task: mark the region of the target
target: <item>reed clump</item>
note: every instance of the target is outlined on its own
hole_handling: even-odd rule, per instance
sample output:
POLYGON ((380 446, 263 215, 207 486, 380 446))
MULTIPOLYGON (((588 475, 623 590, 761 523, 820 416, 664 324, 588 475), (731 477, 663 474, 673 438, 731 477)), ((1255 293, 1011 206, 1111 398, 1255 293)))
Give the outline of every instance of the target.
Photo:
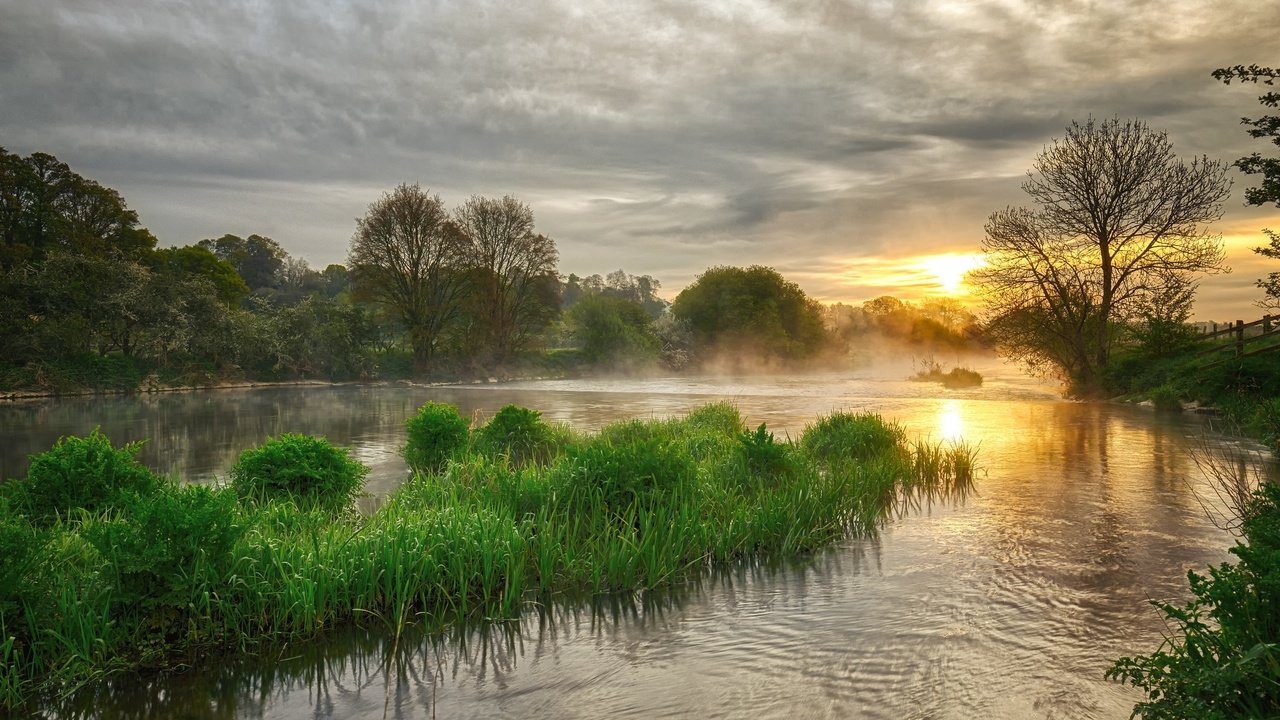
POLYGON ((32 698, 64 692, 117 670, 187 664, 214 650, 242 651, 313 635, 342 622, 376 623, 397 634, 409 622, 435 626, 466 618, 513 618, 537 594, 584 595, 650 588, 694 577, 716 563, 809 551, 852 534, 872 533, 905 493, 961 493, 972 480, 973 454, 967 446, 932 446, 909 442, 901 428, 872 414, 838 414, 817 420, 797 441, 777 438, 763 425, 748 431, 735 407, 717 403, 677 419, 621 422, 588 437, 545 422, 533 411, 505 409, 476 431, 452 421, 447 406, 424 407, 425 427, 450 428, 429 445, 411 437, 405 453, 419 471, 368 517, 349 511, 353 496, 339 483, 327 502, 316 502, 314 482, 210 489, 157 480, 154 489, 111 489, 112 503, 33 514, 20 492, 0 494, 0 706, 13 709, 32 698))

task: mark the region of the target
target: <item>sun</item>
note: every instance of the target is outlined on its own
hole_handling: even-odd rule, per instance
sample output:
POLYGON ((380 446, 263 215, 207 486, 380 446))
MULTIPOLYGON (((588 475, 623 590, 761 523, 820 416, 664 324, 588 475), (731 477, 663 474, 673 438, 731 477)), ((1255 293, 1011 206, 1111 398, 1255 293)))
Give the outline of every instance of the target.
POLYGON ((967 289, 964 282, 965 274, 983 265, 983 256, 978 254, 947 253, 923 257, 920 261, 918 267, 933 277, 933 280, 941 291, 951 295, 967 294, 967 289))

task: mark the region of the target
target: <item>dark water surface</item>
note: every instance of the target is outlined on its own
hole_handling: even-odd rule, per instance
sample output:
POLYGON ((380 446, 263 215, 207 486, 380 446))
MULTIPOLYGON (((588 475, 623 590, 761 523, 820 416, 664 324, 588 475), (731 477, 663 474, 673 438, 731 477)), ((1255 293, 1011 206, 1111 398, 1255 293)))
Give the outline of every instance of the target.
MULTIPOLYGON (((77 399, 0 406, 0 469, 6 477, 22 473, 26 454, 46 449, 57 436, 101 427, 115 441, 150 438, 142 457, 149 465, 199 483, 222 477, 240 451, 282 431, 323 434, 373 468, 368 490, 383 495, 402 480, 402 421, 427 399, 455 402, 468 414, 487 415, 509 401, 540 409, 547 418, 590 430, 619 418, 673 415, 721 398, 735 401, 749 422, 797 436, 813 418, 838 408, 871 409, 902 422, 910 434, 978 444, 983 473, 966 500, 921 506, 889 522, 876 539, 852 540, 803 561, 730 569, 667 593, 564 606, 531 604, 519 623, 455 631, 446 638, 405 637, 393 658, 390 637, 358 628, 264 657, 223 661, 174 677, 120 680, 73 703, 66 717, 371 718, 589 718, 619 717, 884 718, 1127 718, 1137 693, 1101 679, 1112 658, 1155 649, 1165 627, 1147 600, 1185 597, 1185 572, 1225 560, 1230 537, 1207 521, 1197 495, 1208 491, 1190 452, 1206 441, 1207 427, 1195 417, 1159 417, 1142 408, 1071 403, 1008 370, 992 366, 985 387, 960 391, 863 374, 834 374, 796 378, 670 378, 629 381, 544 381, 470 387, 356 387, 237 390, 133 398, 77 399)), ((1209 444, 1235 445, 1210 433, 1209 444)))

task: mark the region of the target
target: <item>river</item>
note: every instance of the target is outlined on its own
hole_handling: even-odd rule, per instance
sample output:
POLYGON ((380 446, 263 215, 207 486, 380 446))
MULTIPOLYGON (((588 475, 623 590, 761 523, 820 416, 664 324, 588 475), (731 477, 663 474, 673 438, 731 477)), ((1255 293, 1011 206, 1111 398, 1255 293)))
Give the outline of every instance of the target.
POLYGON ((1231 537, 1207 519, 1200 499, 1211 494, 1192 455, 1204 446, 1227 451, 1252 447, 1215 434, 1202 418, 1159 416, 1142 407, 1064 402, 1049 388, 993 363, 981 388, 954 390, 901 380, 910 368, 787 377, 676 377, 620 380, 552 380, 442 387, 364 386, 244 389, 130 397, 60 399, 0 405, 0 475, 23 473, 26 455, 45 449, 60 435, 101 429, 116 442, 148 439, 140 455, 149 466, 192 482, 217 482, 242 450, 282 432, 322 433, 371 467, 366 507, 404 480, 402 421, 427 399, 451 402, 478 419, 511 402, 541 410, 546 418, 589 431, 619 418, 671 416, 722 398, 736 403, 748 421, 796 438, 814 418, 837 409, 873 410, 902 423, 911 435, 978 445, 981 472, 969 497, 908 508, 871 539, 855 539, 797 561, 730 568, 669 592, 566 605, 531 603, 521 622, 455 630, 446 638, 406 637, 389 665, 391 639, 371 629, 352 629, 265 657, 224 660, 177 676, 119 679, 77 699, 60 712, 64 717, 461 718, 745 717, 758 718, 1127 718, 1138 693, 1101 677, 1114 657, 1152 651, 1165 627, 1148 600, 1186 598, 1186 572, 1226 560, 1231 537))

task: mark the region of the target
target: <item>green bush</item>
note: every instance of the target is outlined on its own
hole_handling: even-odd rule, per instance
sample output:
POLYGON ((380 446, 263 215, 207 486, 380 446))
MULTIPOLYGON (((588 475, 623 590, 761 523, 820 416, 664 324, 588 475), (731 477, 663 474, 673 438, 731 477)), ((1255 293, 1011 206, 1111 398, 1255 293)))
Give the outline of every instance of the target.
POLYGON ((888 423, 876 413, 861 413, 855 414, 840 412, 822 418, 816 423, 806 428, 801 440, 801 446, 809 456, 823 464, 851 460, 863 461, 883 455, 897 449, 906 436, 896 423, 888 423))
POLYGON ((406 420, 407 441, 403 454, 410 468, 418 472, 437 473, 443 469, 448 460, 467 445, 470 424, 462 417, 455 406, 442 403, 426 402, 415 415, 406 420))
POLYGON ((737 435, 745 429, 745 424, 737 407, 728 402, 719 402, 705 405, 692 412, 684 419, 683 424, 690 429, 712 432, 732 437, 737 435))
POLYGON ((529 464, 544 464, 554 457, 567 442, 567 431, 553 426, 540 419, 541 412, 513 405, 505 405, 490 420, 475 433, 476 448, 483 453, 496 457, 501 456, 506 457, 513 467, 519 467, 529 464))
POLYGON ((675 443, 658 435, 618 444, 598 440, 581 448, 571 449, 562 468, 567 471, 570 493, 583 505, 603 504, 615 512, 648 495, 673 490, 691 481, 697 472, 695 462, 675 443))
POLYGON ((349 506, 361 489, 368 471, 367 467, 349 457, 347 450, 335 447, 322 437, 294 434, 284 434, 242 454, 230 472, 233 487, 241 497, 270 500, 290 498, 302 505, 319 505, 331 508, 343 508, 349 506))
POLYGON ((27 478, 12 490, 18 506, 33 523, 45 525, 73 510, 80 509, 96 511, 116 504, 122 493, 148 494, 154 492, 160 480, 135 458, 143 443, 137 441, 115 449, 107 437, 95 429, 88 437, 67 436, 62 438, 49 450, 31 457, 27 478))
POLYGON ((1261 439, 1274 450, 1280 450, 1280 398, 1272 398, 1258 403, 1249 421, 1250 428, 1255 435, 1261 439))
POLYGON ((22 601, 32 590, 29 575, 39 560, 47 539, 46 532, 35 528, 0 500, 0 558, 4 558, 0 565, 0 619, 16 618, 22 601))
POLYGON ((83 534, 107 562, 107 572, 114 582, 116 604, 126 612, 159 608, 185 609, 194 599, 200 587, 218 585, 232 565, 232 549, 241 532, 235 498, 232 493, 203 486, 167 486, 160 491, 147 496, 130 495, 125 501, 121 512, 109 518, 85 524, 83 534))
POLYGON ((1134 715, 1150 718, 1272 718, 1280 716, 1280 484, 1266 484, 1259 490, 1243 517, 1243 540, 1231 550, 1239 562, 1211 567, 1206 577, 1190 571, 1187 576, 1194 598, 1182 606, 1156 602, 1168 625, 1176 629, 1159 649, 1147 656, 1121 658, 1106 672, 1109 678, 1134 685, 1144 691, 1148 698, 1135 707, 1134 715))
POLYGON ((737 448, 737 456, 745 467, 747 477, 761 485, 772 485, 780 480, 792 477, 797 468, 790 444, 778 442, 772 433, 768 432, 766 426, 763 422, 754 432, 745 431, 739 435, 739 442, 737 448))
POLYGON ((1163 385, 1154 389, 1148 393, 1148 397, 1152 403, 1156 412, 1167 413, 1179 413, 1183 411, 1183 406, 1178 393, 1175 389, 1167 385, 1163 385))

